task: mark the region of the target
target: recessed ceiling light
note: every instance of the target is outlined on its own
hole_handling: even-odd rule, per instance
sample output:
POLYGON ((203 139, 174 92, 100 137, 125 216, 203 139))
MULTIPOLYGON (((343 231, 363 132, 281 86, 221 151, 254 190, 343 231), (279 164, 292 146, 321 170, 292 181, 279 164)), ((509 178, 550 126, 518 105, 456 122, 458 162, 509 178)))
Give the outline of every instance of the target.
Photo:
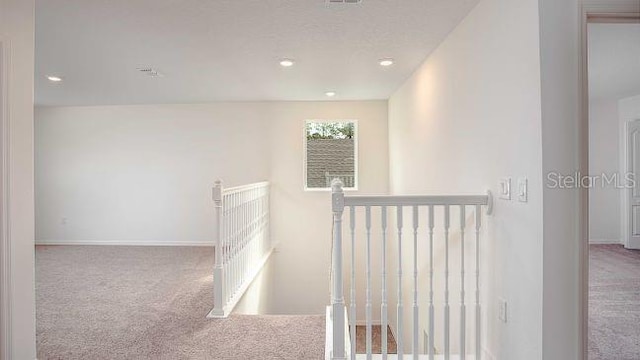
POLYGON ((290 67, 294 65, 294 61, 290 59, 283 59, 280 61, 280 65, 283 67, 290 67))
POLYGON ((379 65, 384 67, 388 67, 394 64, 394 60, 392 59, 382 59, 379 61, 379 65))
POLYGON ((324 94, 328 97, 334 97, 336 94, 337 93, 333 91, 329 91, 324 94))
POLYGON ((51 82, 61 82, 62 80, 62 78, 58 76, 47 76, 47 79, 51 82))

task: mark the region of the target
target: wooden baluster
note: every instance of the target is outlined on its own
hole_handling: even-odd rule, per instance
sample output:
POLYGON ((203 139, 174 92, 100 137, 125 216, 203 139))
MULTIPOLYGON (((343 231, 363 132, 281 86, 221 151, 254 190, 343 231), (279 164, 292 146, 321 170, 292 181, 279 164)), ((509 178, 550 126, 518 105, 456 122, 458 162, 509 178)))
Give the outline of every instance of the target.
POLYGON ((247 191, 247 220, 246 224, 247 228, 247 238, 245 242, 245 266, 244 271, 245 275, 244 278, 243 283, 249 279, 249 275, 252 268, 252 252, 254 240, 254 228, 255 218, 253 212, 253 205, 254 189, 247 191))
POLYGON ((230 261, 230 257, 232 230, 231 211, 232 203, 232 199, 227 195, 225 195, 223 200, 225 204, 225 226, 225 244, 224 248, 225 258, 225 264, 227 271, 225 272, 226 292, 226 302, 229 298, 232 290, 230 286, 232 273, 232 269, 230 261))
POLYGON ((225 205, 225 220, 224 218, 225 223, 224 248, 223 250, 225 267, 225 290, 226 288, 225 297, 225 305, 228 300, 230 296, 231 291, 230 282, 232 271, 230 264, 230 243, 232 230, 231 225, 231 214, 230 210, 231 206, 231 199, 226 194, 223 201, 225 205))
POLYGON ((450 360, 450 318, 449 295, 449 236, 450 214, 450 209, 448 205, 445 205, 444 207, 445 215, 444 221, 445 233, 445 294, 444 317, 444 344, 445 360, 450 360))
POLYGON ((397 206, 397 222, 398 244, 398 271, 397 275, 398 279, 397 290, 397 333, 398 337, 397 342, 397 351, 398 359, 403 359, 404 351, 404 344, 403 329, 404 325, 403 318, 403 305, 402 282, 402 238, 403 216, 403 206, 397 206))
POLYGON ((263 196, 261 199, 261 212, 263 239, 261 251, 261 254, 264 254, 267 250, 269 248, 271 239, 270 236, 270 218, 269 199, 270 187, 268 186, 263 189, 263 196))
POLYGON ((230 211, 231 232, 230 237, 229 252, 230 270, 231 268, 230 277, 230 292, 229 297, 231 297, 235 291, 235 267, 234 254, 235 250, 236 228, 236 202, 235 195, 231 193, 230 198, 232 205, 230 211))
POLYGON ((332 201, 333 223, 332 282, 333 280, 332 295, 332 310, 331 314, 333 319, 333 347, 331 357, 332 360, 339 360, 345 358, 345 312, 343 292, 343 273, 342 250, 342 217, 344 209, 344 194, 341 181, 337 180, 332 183, 332 201))
POLYGON ((224 226, 222 192, 222 181, 218 180, 215 183, 213 190, 214 210, 214 238, 215 250, 214 281, 213 286, 214 284, 214 308, 211 315, 219 317, 224 316, 224 272, 223 255, 222 251, 223 247, 224 226))
POLYGON ((417 256, 418 252, 417 248, 418 240, 419 213, 418 206, 413 206, 413 272, 413 340, 412 345, 413 359, 418 360, 419 356, 419 318, 418 295, 418 271, 417 256))
POLYGON ((250 267, 249 258, 250 252, 249 252, 251 237, 251 226, 252 222, 250 209, 251 201, 251 191, 246 191, 245 197, 246 199, 244 208, 245 219, 243 225, 246 229, 243 250, 243 266, 242 268, 243 272, 242 285, 248 278, 248 271, 250 267))
POLYGON ((480 240, 481 214, 481 206, 476 204, 475 213, 475 228, 476 242, 475 251, 476 259, 475 257, 476 267, 475 271, 476 279, 475 289, 476 325, 476 345, 476 356, 475 360, 481 360, 481 321, 480 292, 479 288, 480 288, 480 240))
POLYGON ((261 218, 260 205, 261 193, 263 188, 256 189, 256 197, 254 201, 255 231, 255 243, 254 252, 255 262, 260 261, 262 256, 261 245, 263 240, 261 228, 261 218))
POLYGON ((246 250, 246 241, 248 236, 247 217, 247 194, 244 190, 240 193, 241 199, 241 215, 240 219, 241 233, 241 237, 239 261, 239 269, 240 267, 238 286, 240 287, 244 280, 245 276, 244 277, 246 266, 245 260, 246 250))
POLYGON ((248 256, 249 254, 249 243, 251 239, 251 229, 250 206, 250 198, 251 194, 248 190, 245 195, 244 215, 245 219, 244 220, 243 225, 246 229, 245 232, 245 236, 243 244, 243 261, 242 272, 243 274, 241 284, 245 282, 248 277, 248 270, 250 265, 248 256))
POLYGON ((382 300, 381 301, 381 351, 383 360, 387 360, 388 356, 387 337, 388 319, 387 306, 388 308, 387 281, 387 267, 386 263, 387 241, 387 207, 382 205, 381 210, 382 238, 382 252, 381 291, 382 300))
POLYGON ((257 199, 257 194, 258 188, 252 190, 252 196, 250 205, 251 223, 251 230, 249 258, 250 269, 249 274, 251 274, 256 267, 254 264, 258 261, 257 252, 257 244, 259 240, 258 233, 258 214, 256 209, 257 199))
POLYGON ((239 289, 244 280, 245 265, 245 261, 246 247, 245 245, 247 237, 247 200, 246 202, 247 195, 244 191, 240 193, 241 200, 240 217, 241 236, 240 239, 239 270, 238 288, 239 289))
POLYGON ((366 317, 366 350, 367 360, 372 360, 372 310, 371 287, 371 248, 371 210, 370 206, 366 206, 365 210, 366 222, 366 294, 366 301, 365 305, 366 317))
POLYGON ((434 315, 435 317, 434 304, 434 293, 433 289, 434 281, 434 264, 433 266, 434 258, 433 254, 434 250, 433 248, 434 226, 434 208, 431 204, 429 207, 429 218, 428 222, 429 230, 429 244, 430 252, 429 250, 430 262, 430 279, 429 302, 429 343, 428 348, 429 360, 434 360, 435 354, 435 340, 434 338, 435 334, 434 315))
POLYGON ((242 235, 241 220, 241 201, 240 194, 236 192, 235 196, 236 200, 235 213, 236 213, 234 217, 236 233, 235 239, 234 252, 233 261, 234 259, 234 295, 238 289, 240 268, 239 265, 239 258, 240 244, 242 235))
POLYGON ((355 206, 350 206, 350 219, 351 241, 351 273, 350 296, 350 312, 349 316, 350 324, 350 335, 351 343, 350 356, 351 360, 355 360, 356 356, 356 284, 356 248, 355 225, 356 221, 355 206))
POLYGON ((465 210, 465 206, 461 204, 460 209, 460 219, 461 253, 461 290, 460 297, 461 295, 460 316, 460 360, 465 360, 466 354, 466 317, 465 294, 465 227, 466 219, 465 210))
POLYGON ((238 260, 237 262, 239 244, 240 232, 240 226, 239 217, 240 213, 239 211, 240 207, 239 194, 235 193, 234 196, 234 215, 233 219, 234 223, 234 240, 232 256, 233 266, 234 270, 233 277, 233 293, 235 294, 237 288, 238 278, 238 260))

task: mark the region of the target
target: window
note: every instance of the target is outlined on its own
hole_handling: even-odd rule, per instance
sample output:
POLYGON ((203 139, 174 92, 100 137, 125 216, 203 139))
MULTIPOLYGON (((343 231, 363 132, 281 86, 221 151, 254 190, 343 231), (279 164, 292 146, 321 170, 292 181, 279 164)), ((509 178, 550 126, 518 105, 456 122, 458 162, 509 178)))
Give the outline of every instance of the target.
POLYGON ((308 120, 305 125, 305 165, 304 170, 306 190, 330 189, 333 178, 339 178, 343 183, 345 189, 357 189, 357 122, 353 120, 345 121, 328 121, 308 120))

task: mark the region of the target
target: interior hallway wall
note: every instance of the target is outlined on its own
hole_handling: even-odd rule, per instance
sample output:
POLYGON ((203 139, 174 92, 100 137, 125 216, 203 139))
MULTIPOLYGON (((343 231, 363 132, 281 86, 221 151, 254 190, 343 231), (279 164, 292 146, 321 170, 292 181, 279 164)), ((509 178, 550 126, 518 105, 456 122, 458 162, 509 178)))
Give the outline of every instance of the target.
POLYGON ((208 105, 162 105, 83 107, 40 107, 36 109, 36 239, 39 244, 210 245, 213 238, 213 207, 211 197, 213 182, 220 177, 228 187, 266 180, 269 176, 268 137, 268 122, 260 116, 259 105, 221 103, 208 105))
MULTIPOLYGON (((529 203, 496 199, 494 214, 487 218, 483 234, 481 288, 483 312, 483 348, 499 359, 542 359, 542 197, 541 100, 538 1, 483 0, 391 98, 389 106, 390 161, 391 189, 393 194, 427 193, 431 194, 484 193, 490 188, 495 194, 500 177, 511 177, 513 189, 518 177, 528 177, 529 203), (497 306, 499 297, 506 299, 509 313, 507 323, 498 322, 497 306)), ((458 349, 459 300, 458 287, 452 287, 452 345, 458 349)), ((437 263, 438 280, 443 278, 443 265, 437 263)), ((442 334, 437 331, 436 339, 442 351, 442 334)), ((423 312, 421 330, 426 329, 427 317, 423 312)), ((442 291, 436 294, 438 306, 442 305, 442 291)), ((410 286, 405 286, 405 298, 410 299, 410 286)), ((443 246, 440 241, 437 259, 442 257, 443 246)), ((467 319, 473 319, 472 307, 468 307, 467 319)), ((418 275, 427 281, 428 273, 424 270, 418 275)), ((457 267, 450 278, 459 279, 457 267)), ((411 319, 409 306, 405 313, 405 319, 411 319)), ((441 312, 436 322, 442 330, 441 312)), ((404 331, 409 334, 410 321, 404 331)), ((454 246, 452 254, 460 254, 454 246)), ((471 291, 466 301, 472 301, 471 291)), ((406 274, 411 272, 407 263, 406 274)), ((424 260, 420 267, 426 269, 424 260)))
MULTIPOLYGON (((620 132, 618 110, 618 101, 605 99, 590 100, 589 111, 589 171, 591 176, 601 176, 605 175, 609 178, 615 174, 619 174, 620 154, 620 132)), ((589 192, 589 240, 593 243, 621 243, 621 191, 611 184, 604 184, 601 178, 589 192)), ((623 181, 622 177, 619 181, 623 181)))

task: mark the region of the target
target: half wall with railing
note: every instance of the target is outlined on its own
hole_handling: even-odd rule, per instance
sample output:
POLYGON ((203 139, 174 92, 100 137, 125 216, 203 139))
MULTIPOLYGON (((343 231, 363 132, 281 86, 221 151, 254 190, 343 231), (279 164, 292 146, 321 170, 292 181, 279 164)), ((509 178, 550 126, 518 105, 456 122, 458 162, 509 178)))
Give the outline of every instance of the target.
POLYGON ((481 359, 480 251, 482 215, 491 212, 492 202, 491 194, 436 196, 345 196, 342 182, 336 178, 332 184, 333 240, 331 277, 331 304, 327 309, 327 342, 325 358, 329 360, 382 359, 481 359), (365 294, 363 303, 358 303, 356 295, 356 230, 359 226, 364 229, 365 294), (356 351, 357 308, 365 308, 365 337, 363 351, 356 351), (379 353, 373 354, 373 310, 379 313, 380 335, 379 353), (381 280, 380 309, 373 309, 371 285, 374 276, 381 280), (398 352, 390 355, 387 347, 388 325, 393 327, 398 352), (428 266, 425 277, 419 278, 418 255, 426 259, 428 266), (372 243, 372 223, 379 223, 381 229, 374 229, 382 234, 380 243, 372 243), (373 269, 371 254, 374 248, 380 249, 379 268, 373 269), (343 215, 347 211, 349 240, 343 240, 343 215), (345 303, 344 288, 345 276, 349 281, 349 304, 345 303), (451 251, 452 234, 456 231, 456 254, 451 251), (403 299, 404 286, 411 288, 409 299, 403 299), (425 331, 420 332, 421 324, 421 315, 427 318, 425 331), (344 274, 345 260, 350 262, 350 274, 344 274), (391 254, 395 256, 393 269, 388 269, 391 254), (395 289, 388 290, 390 279, 396 284, 395 289), (456 302, 452 302, 450 294, 457 291, 456 302), (395 307, 390 306, 390 292, 394 297, 395 307), (388 251, 393 240, 395 253, 388 251), (435 253, 434 245, 444 251, 435 253), (434 269, 434 263, 441 267, 439 272, 434 269), (403 273, 403 269, 411 269, 408 275, 403 273), (471 289, 472 294, 468 296, 465 289, 471 289), (458 323, 452 324, 452 314, 458 323), (459 264, 455 270, 452 263, 459 264), (420 292, 427 295, 419 297, 420 292))
POLYGON ((214 214, 214 238, 215 254, 214 277, 214 307, 208 317, 227 317, 233 309, 266 262, 272 252, 272 247, 270 242, 269 201, 269 182, 264 182, 224 189, 222 181, 217 180, 213 188, 214 214))

